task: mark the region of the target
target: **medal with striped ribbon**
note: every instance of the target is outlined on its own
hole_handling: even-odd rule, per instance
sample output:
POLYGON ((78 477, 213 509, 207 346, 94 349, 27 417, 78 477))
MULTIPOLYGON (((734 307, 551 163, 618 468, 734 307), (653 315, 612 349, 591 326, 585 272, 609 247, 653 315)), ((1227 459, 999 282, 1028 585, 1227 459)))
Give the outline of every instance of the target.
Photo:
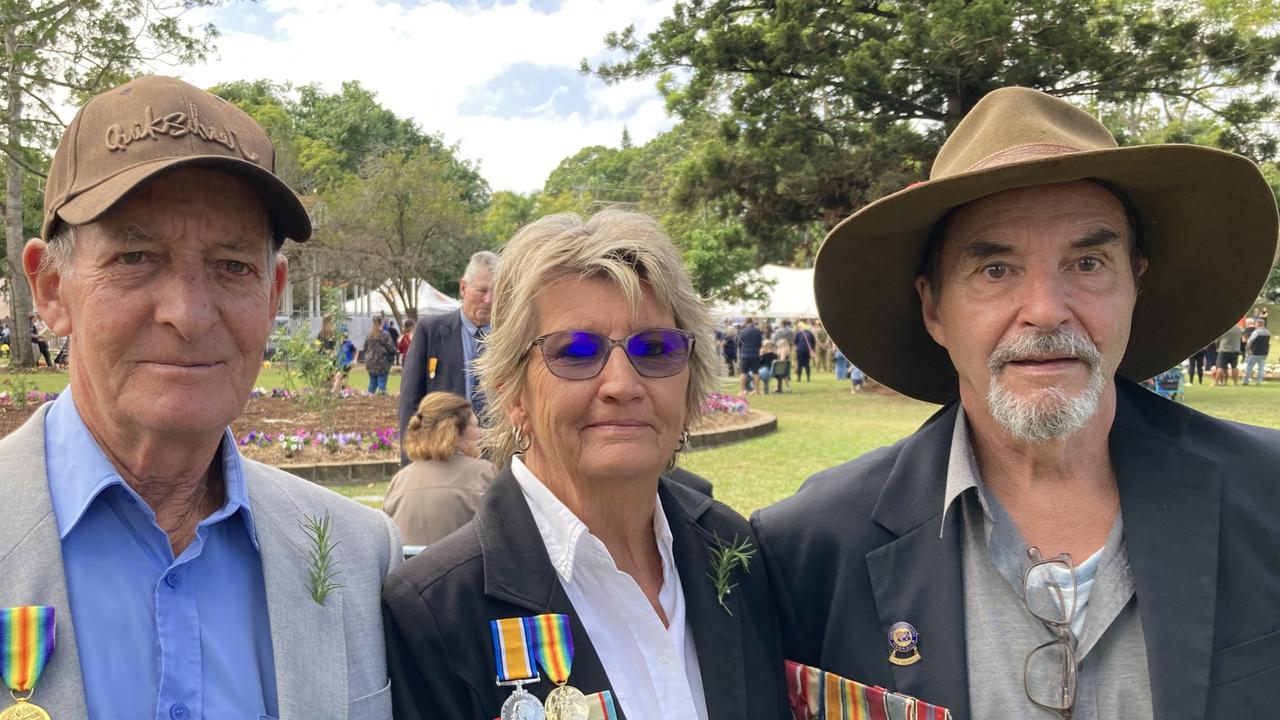
POLYGON ((617 720, 618 716, 611 691, 605 690, 598 693, 586 696, 589 707, 589 720, 617 720))
POLYGON ((526 619, 533 643, 535 657, 550 680, 557 685, 545 698, 546 720, 589 720, 590 706, 585 695, 579 690, 566 684, 571 672, 574 654, 574 647, 568 617, 563 614, 546 614, 526 619))
POLYGON ((55 644, 55 609, 48 606, 0 608, 0 672, 16 704, 0 712, 0 720, 50 720, 48 712, 28 701, 53 651, 55 644))
POLYGON ((501 708, 501 720, 545 720, 545 711, 543 705, 537 698, 524 689, 523 685, 540 681, 533 657, 527 618, 505 618, 490 621, 497 674, 497 684, 501 686, 515 686, 515 690, 501 708))

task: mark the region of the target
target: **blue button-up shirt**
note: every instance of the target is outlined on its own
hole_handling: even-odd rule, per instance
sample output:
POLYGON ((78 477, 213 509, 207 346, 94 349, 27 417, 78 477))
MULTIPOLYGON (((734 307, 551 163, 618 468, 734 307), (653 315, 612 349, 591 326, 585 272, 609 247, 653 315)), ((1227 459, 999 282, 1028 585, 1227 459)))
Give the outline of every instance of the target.
POLYGON ((225 504, 199 524, 195 540, 175 559, 167 535, 157 526, 153 510, 124 482, 83 423, 69 389, 55 401, 45 420, 47 472, 53 507, 59 529, 70 604, 88 708, 92 719, 225 720, 278 716, 274 662, 261 561, 240 457, 229 430, 220 449, 226 492, 225 504))
POLYGON ((466 397, 471 399, 475 380, 473 368, 473 364, 479 353, 479 340, 475 337, 477 330, 482 330, 486 335, 490 329, 489 325, 477 326, 468 318, 465 312, 460 312, 462 341, 464 354, 465 382, 466 397))

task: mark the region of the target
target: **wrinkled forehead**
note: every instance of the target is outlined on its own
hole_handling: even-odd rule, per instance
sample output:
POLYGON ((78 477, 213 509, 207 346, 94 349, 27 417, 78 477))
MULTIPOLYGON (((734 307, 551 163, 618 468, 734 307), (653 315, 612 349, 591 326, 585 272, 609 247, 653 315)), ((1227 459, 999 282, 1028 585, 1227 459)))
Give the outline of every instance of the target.
POLYGON ((201 168, 188 168, 161 175, 147 182, 90 224, 100 231, 99 235, 108 242, 193 242, 252 250, 272 251, 275 247, 271 220, 265 205, 254 188, 237 176, 201 168))
POLYGON ((1070 182, 1018 188, 982 197, 953 209, 943 221, 944 254, 954 258, 956 250, 968 243, 1018 238, 1036 240, 1045 239, 1049 231, 1062 231, 1081 236, 1099 232, 1108 232, 1127 242, 1129 221, 1126 205, 1116 193, 1096 182, 1082 180, 1070 182))

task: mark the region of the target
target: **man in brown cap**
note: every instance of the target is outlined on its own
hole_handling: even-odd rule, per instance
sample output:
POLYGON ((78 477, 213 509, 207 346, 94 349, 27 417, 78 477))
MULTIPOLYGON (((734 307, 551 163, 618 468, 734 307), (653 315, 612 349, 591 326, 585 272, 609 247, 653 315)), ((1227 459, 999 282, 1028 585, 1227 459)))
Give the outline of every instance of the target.
POLYGON ((1147 392, 1137 385, 1201 348, 1249 309, 1276 253, 1277 215, 1273 194, 1253 162, 1229 153, 1186 145, 1120 147, 1090 114, 1033 89, 1005 88, 984 97, 955 130, 938 155, 928 180, 869 205, 834 229, 816 259, 815 290, 822 319, 833 338, 868 375, 908 396, 945 405, 921 429, 903 441, 811 478, 795 496, 759 512, 754 519, 781 615, 789 658, 870 685, 879 685, 950 709, 953 718, 1203 718, 1271 714, 1280 700, 1280 485, 1272 477, 1280 459, 1280 432, 1216 420, 1147 392))
POLYGON ((56 151, 47 182, 42 236, 27 243, 22 259, 39 311, 56 334, 70 337, 74 356, 68 389, 0 443, 0 607, 51 607, 57 626, 51 655, 23 704, 43 706, 54 718, 390 718, 379 604, 381 579, 401 558, 397 534, 385 516, 276 469, 242 458, 228 427, 247 401, 288 275, 288 262, 279 251, 285 237, 304 242, 312 231, 306 212, 293 192, 274 174, 274 149, 265 132, 244 113, 218 97, 173 78, 144 76, 89 100, 67 129, 56 151))

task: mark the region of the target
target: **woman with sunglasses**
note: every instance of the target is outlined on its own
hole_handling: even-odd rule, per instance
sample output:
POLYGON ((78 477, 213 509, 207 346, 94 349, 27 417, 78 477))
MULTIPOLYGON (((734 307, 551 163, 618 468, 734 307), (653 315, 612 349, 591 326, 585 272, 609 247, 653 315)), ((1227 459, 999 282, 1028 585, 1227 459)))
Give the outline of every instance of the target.
POLYGON ((395 715, 399 720, 514 718, 580 720, 595 717, 640 720, 774 720, 788 716, 779 638, 763 565, 756 556, 750 526, 732 510, 663 476, 673 464, 717 372, 709 319, 684 270, 680 255, 655 221, 644 215, 607 209, 585 222, 575 215, 553 215, 526 226, 508 243, 494 285, 492 327, 477 367, 488 402, 484 445, 500 471, 471 523, 395 570, 384 586, 384 609, 395 715))

